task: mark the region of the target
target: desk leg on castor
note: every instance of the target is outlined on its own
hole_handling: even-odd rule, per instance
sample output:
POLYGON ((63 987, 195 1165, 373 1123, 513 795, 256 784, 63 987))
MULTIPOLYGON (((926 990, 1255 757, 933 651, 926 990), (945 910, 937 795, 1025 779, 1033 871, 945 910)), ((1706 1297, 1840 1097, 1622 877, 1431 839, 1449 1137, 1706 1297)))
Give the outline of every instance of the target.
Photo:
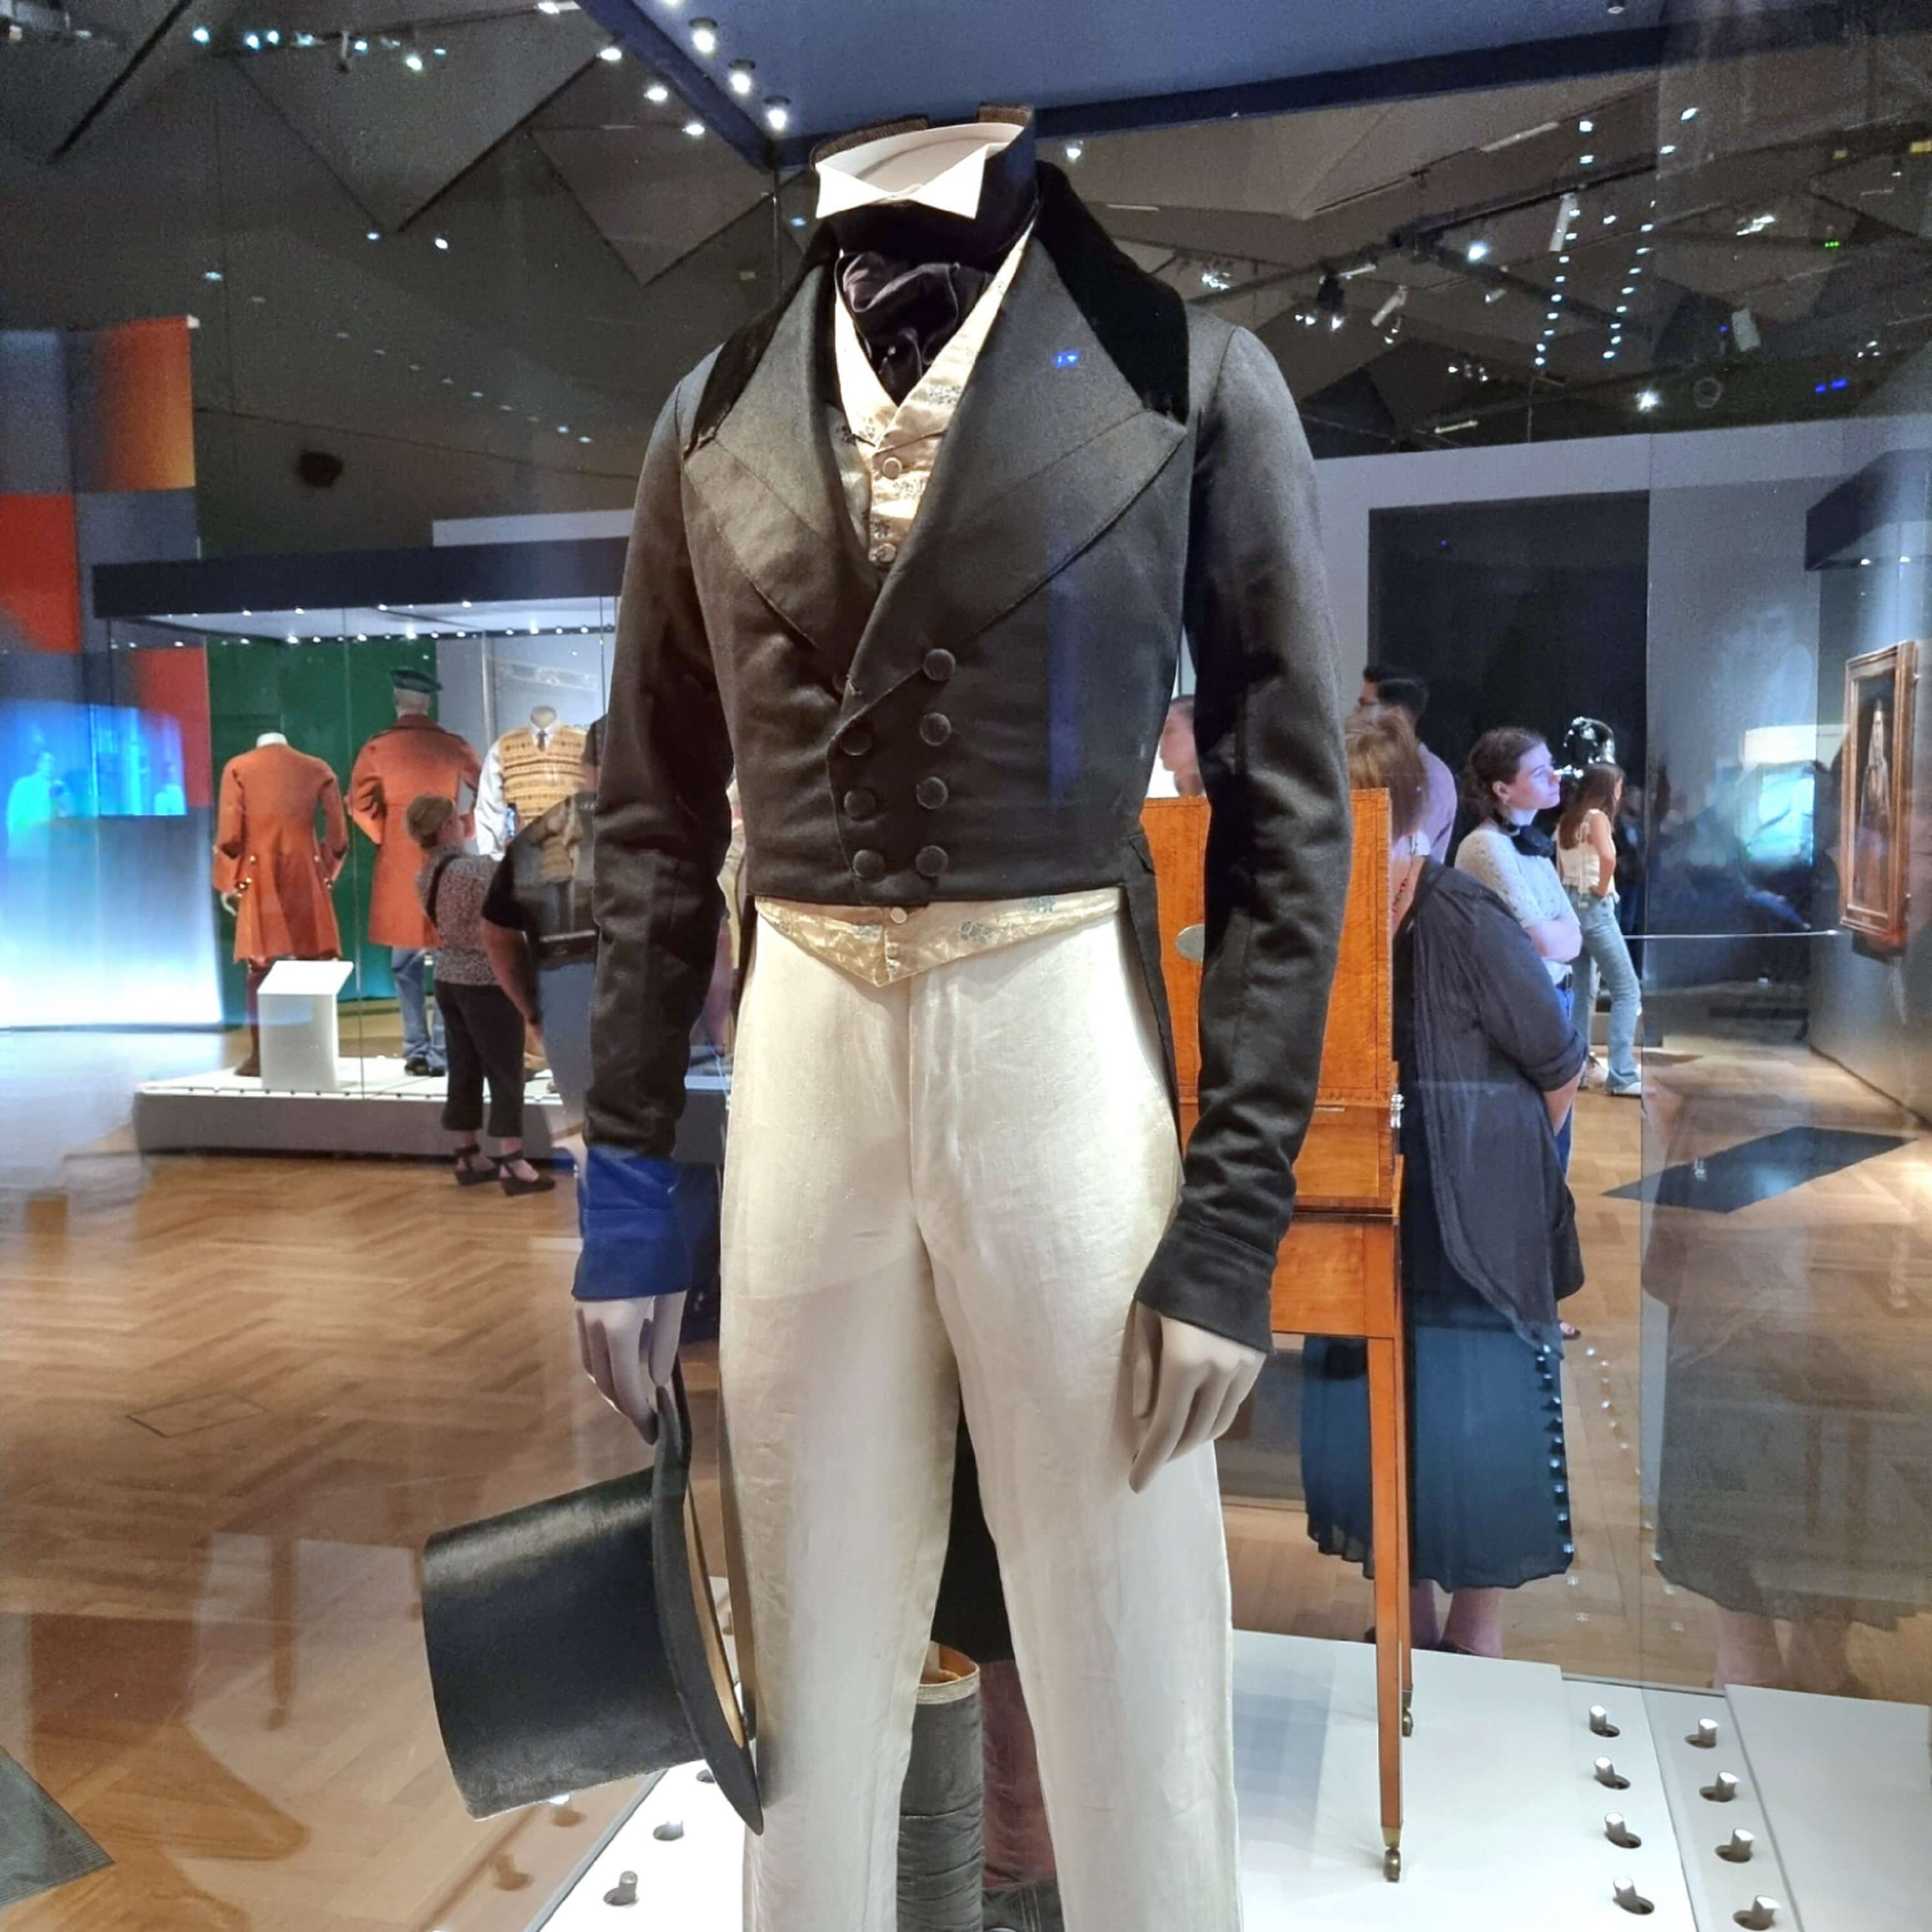
POLYGON ((1395 1382, 1394 1411, 1398 1469, 1401 1472, 1395 1487, 1399 1505, 1398 1551, 1401 1560, 1399 1601, 1400 1612, 1401 1704, 1401 1730, 1405 1738, 1413 1734, 1414 1668, 1413 1663, 1412 1593, 1414 1579, 1411 1573, 1413 1544, 1407 1437, 1407 1355, 1405 1343, 1398 1342, 1392 1346, 1395 1382))
POLYGON ((1384 1872, 1392 1882, 1401 1871, 1402 1697, 1407 1612, 1406 1511, 1401 1478, 1401 1411, 1399 1341, 1371 1339, 1367 1343, 1375 1574, 1377 1697, 1381 1825, 1385 1845, 1384 1872))

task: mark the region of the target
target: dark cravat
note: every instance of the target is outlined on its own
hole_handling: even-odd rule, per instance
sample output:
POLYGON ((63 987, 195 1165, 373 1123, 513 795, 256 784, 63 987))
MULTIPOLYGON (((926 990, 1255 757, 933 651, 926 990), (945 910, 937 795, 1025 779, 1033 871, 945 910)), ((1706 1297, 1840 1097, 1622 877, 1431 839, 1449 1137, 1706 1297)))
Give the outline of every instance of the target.
POLYGON ((1522 825, 1504 824, 1503 829, 1518 854, 1526 858, 1555 859, 1555 847, 1550 837, 1531 822, 1522 825))
POLYGON ((839 286, 868 359, 894 404, 903 401, 958 327, 992 278, 991 272, 953 261, 905 263, 868 251, 842 257, 838 271, 839 286))

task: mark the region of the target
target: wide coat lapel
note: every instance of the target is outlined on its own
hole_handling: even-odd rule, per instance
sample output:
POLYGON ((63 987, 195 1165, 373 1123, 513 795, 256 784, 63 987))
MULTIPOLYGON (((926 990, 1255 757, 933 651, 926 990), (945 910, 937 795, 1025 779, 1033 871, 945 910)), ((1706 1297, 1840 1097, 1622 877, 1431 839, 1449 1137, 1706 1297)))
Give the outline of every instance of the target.
POLYGON ((866 558, 843 492, 827 430, 830 390, 829 331, 829 270, 820 265, 806 272, 743 390, 712 432, 703 433, 685 459, 685 475, 710 523, 712 539, 725 546, 761 597, 810 643, 834 680, 844 679, 878 592, 879 575, 866 558))
POLYGON ((852 660, 843 706, 848 717, 869 707, 919 669, 926 652, 968 641, 1063 569, 1121 515, 1188 439, 1186 425, 1147 406, 1120 373, 1065 287, 1051 255, 1033 238, 947 429, 929 487, 903 552, 885 577, 852 660))

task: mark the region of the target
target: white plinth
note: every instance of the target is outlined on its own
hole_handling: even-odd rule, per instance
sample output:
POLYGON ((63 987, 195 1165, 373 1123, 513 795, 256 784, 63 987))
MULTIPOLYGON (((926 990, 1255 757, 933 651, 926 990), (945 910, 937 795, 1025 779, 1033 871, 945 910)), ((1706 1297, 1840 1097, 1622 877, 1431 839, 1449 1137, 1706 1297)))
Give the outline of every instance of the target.
POLYGON ((258 997, 261 1086, 264 1090, 287 1093, 331 1093, 337 1091, 339 1037, 337 998, 352 969, 349 961, 281 961, 276 962, 261 985, 258 997))

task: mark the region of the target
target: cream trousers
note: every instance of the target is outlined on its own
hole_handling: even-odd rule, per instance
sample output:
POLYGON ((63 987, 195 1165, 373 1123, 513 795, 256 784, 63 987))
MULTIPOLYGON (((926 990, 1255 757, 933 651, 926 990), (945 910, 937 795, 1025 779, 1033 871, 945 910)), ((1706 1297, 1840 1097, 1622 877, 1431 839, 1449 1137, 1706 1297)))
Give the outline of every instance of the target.
POLYGON ((721 1375, 748 1567, 766 1831, 746 1841, 746 1932, 894 1932, 897 1803, 947 1531, 955 1418, 963 1395, 1038 1747, 1069 1932, 1235 1932, 1240 1921, 1232 1755, 1230 1601, 1213 1452, 1185 1457, 1134 1496, 1124 1342, 1133 1292, 1174 1207, 1180 1169, 1155 1031, 1123 919, 964 957, 882 988, 856 980, 764 925, 740 1017, 724 1195, 721 1375))

